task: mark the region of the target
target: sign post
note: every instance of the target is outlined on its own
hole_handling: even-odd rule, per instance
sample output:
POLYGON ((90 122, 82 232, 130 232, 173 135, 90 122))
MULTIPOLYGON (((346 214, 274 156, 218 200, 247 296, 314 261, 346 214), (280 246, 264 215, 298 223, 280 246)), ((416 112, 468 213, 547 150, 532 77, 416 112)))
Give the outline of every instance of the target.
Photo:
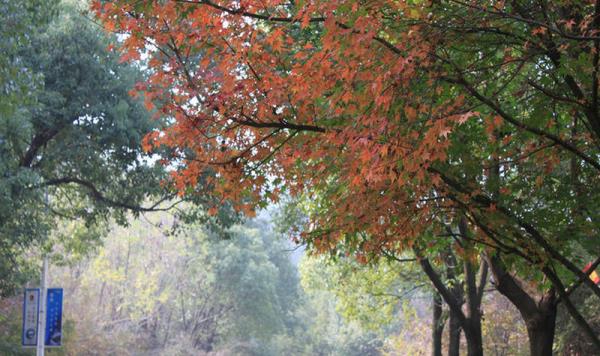
POLYGON ((23 297, 23 329, 21 337, 21 344, 25 347, 36 347, 36 356, 43 356, 46 347, 54 347, 61 346, 62 342, 62 312, 63 292, 63 288, 47 288, 48 272, 48 258, 44 256, 44 265, 41 278, 42 288, 26 288, 23 297))
POLYGON ((22 347, 36 347, 36 356, 44 355, 45 351, 45 347, 57 347, 62 345, 62 314, 63 292, 63 288, 47 288, 48 262, 45 256, 41 280, 42 288, 29 288, 24 290, 23 313, 22 336, 22 347))
MULTIPOLYGON (((48 270, 48 257, 45 253, 43 256, 43 264, 40 283, 40 288, 35 288, 25 289, 23 307, 23 318, 22 341, 23 347, 36 347, 36 356, 44 356, 46 346, 51 347, 61 346, 62 336, 62 312, 63 288, 47 288, 48 270)), ((48 207, 48 194, 46 190, 45 194, 46 200, 46 204, 48 207)))
POLYGON ((44 356, 45 347, 45 343, 46 335, 45 337, 46 313, 47 291, 47 286, 48 260, 47 256, 44 256, 43 262, 43 266, 41 280, 41 300, 38 320, 37 347, 36 352, 36 356, 44 356))

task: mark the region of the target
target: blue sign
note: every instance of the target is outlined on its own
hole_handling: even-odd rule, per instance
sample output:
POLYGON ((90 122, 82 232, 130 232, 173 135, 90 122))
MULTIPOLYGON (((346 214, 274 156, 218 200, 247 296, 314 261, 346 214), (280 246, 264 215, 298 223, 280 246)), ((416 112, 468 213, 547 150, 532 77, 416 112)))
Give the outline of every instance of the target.
POLYGON ((22 346, 36 346, 37 344, 38 323, 39 313, 40 289, 37 288, 33 289, 25 289, 24 293, 23 310, 22 339, 22 346))
POLYGON ((45 346, 61 346, 62 336, 62 312, 63 290, 62 288, 49 288, 47 291, 47 302, 46 307, 47 313, 46 317, 45 338, 45 346))

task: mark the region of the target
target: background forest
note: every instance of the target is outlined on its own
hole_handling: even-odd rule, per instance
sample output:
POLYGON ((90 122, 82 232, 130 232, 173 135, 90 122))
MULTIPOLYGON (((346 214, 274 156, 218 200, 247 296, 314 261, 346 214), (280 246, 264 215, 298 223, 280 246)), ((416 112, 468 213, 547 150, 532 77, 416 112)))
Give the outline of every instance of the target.
MULTIPOLYGON (((51 355, 373 355, 431 355, 431 290, 415 262, 362 265, 351 259, 310 256, 287 240, 281 230, 287 223, 281 209, 272 209, 245 223, 232 226, 226 239, 202 225, 181 223, 170 213, 150 213, 131 221, 128 227, 109 224, 95 247, 84 254, 71 254, 67 260, 61 251, 56 250, 50 271, 50 286, 62 286, 65 290, 64 347, 47 352, 51 355)), ((528 355, 526 331, 517 311, 506 299, 490 288, 485 294, 483 331, 486 355, 528 355)), ((22 295, 3 299, 0 308, 0 348, 3 353, 14 355, 36 354, 20 347, 22 295)), ((558 353, 569 354, 567 345, 578 344, 579 333, 567 322, 558 328, 558 353)), ((58 228, 55 236, 72 236, 78 225, 66 224, 58 228)))
MULTIPOLYGON (((77 355, 203 355, 376 355, 387 354, 426 355, 430 353, 430 309, 428 292, 423 283, 413 285, 414 267, 401 267, 386 264, 369 267, 345 259, 333 264, 325 258, 310 257, 287 242, 271 221, 280 219, 266 212, 256 219, 234 226, 227 240, 198 225, 179 227, 171 214, 153 213, 131 222, 128 228, 112 225, 98 247, 87 256, 72 256, 68 262, 59 258, 52 262, 50 285, 65 287, 65 322, 64 347, 48 354, 77 355)), ((523 328, 515 329, 519 315, 505 302, 491 295, 489 323, 485 328, 490 333, 488 349, 494 355, 527 354, 523 328)), ((26 355, 32 353, 19 349, 20 331, 21 296, 2 301, 2 346, 5 353, 26 355)), ((59 233, 70 235, 73 225, 60 227, 59 233)))
POLYGON ((38 286, 42 256, 50 257, 50 286, 65 288, 63 347, 46 351, 51 355, 551 355, 592 355, 600 353, 600 287, 595 269, 600 265, 599 221, 600 181, 600 2, 586 1, 383 1, 152 1, 0 0, 0 355, 33 355, 34 351, 20 347, 22 288, 38 286))

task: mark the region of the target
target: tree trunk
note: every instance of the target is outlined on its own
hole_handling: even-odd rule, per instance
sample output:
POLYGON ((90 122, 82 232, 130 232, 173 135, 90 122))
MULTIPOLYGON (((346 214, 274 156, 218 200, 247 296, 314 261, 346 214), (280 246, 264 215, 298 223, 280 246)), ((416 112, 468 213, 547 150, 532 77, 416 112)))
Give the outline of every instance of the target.
POLYGON ((432 332, 432 356, 442 356, 442 337, 445 321, 443 317, 442 302, 441 296, 437 292, 433 292, 433 309, 432 332))
POLYGON ((498 291, 510 300, 513 305, 518 309, 522 317, 525 322, 528 334, 530 347, 530 354, 533 356, 551 356, 555 332, 557 311, 555 290, 552 288, 543 293, 539 296, 532 295, 523 288, 515 277, 507 272, 501 260, 496 256, 492 257, 488 256, 488 261, 494 276, 495 286, 498 291))
MULTIPOLYGON (((481 325, 481 302, 483 297, 483 293, 487 280, 488 267, 487 262, 481 259, 478 273, 471 259, 466 258, 463 262, 465 291, 467 312, 467 319, 463 328, 467 342, 467 352, 469 356, 483 356, 483 347, 481 325)), ((462 244, 466 251, 474 251, 474 247, 468 239, 470 233, 466 219, 463 215, 458 222, 459 231, 462 237, 462 244)))
POLYGON ((483 347, 481 327, 480 319, 474 318, 469 320, 469 326, 464 329, 465 337, 467 340, 467 352, 468 356, 483 356, 483 347))
POLYGON ((461 329, 460 322, 455 313, 454 314, 451 310, 450 314, 449 325, 449 339, 448 356, 460 356, 460 341, 461 329))
POLYGON ((542 311, 535 316, 525 319, 526 326, 529 338, 530 352, 531 356, 551 356, 552 352, 555 330, 555 326, 557 311, 556 306, 552 305, 542 311))
MULTIPOLYGON (((465 270, 468 276, 467 280, 468 300, 468 316, 463 312, 462 307, 464 300, 463 284, 455 284, 452 289, 448 289, 441 280, 440 276, 433 268, 426 258, 419 257, 419 251, 415 250, 422 268, 431 281, 434 287, 442 297, 450 309, 449 352, 449 356, 459 356, 460 350, 460 337, 461 329, 465 331, 465 336, 467 337, 468 351, 468 356, 479 356, 483 355, 482 337, 481 328, 481 314, 479 310, 487 273, 487 264, 482 262, 480 277, 480 289, 476 284, 476 278, 472 267, 469 262, 469 268, 465 270)), ((449 279, 454 279, 454 273, 451 269, 455 268, 456 264, 450 264, 446 267, 449 279)))

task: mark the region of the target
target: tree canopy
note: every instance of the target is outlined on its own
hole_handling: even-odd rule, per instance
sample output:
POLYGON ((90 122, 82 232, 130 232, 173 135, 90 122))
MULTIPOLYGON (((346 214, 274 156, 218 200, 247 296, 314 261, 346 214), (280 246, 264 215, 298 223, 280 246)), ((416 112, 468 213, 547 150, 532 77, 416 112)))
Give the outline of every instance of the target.
MULTIPOLYGON (((159 185, 164 176, 164 168, 152 162, 151 156, 142 151, 140 141, 160 123, 150 119, 150 114, 138 99, 131 98, 127 93, 143 76, 138 68, 120 62, 117 54, 106 50, 109 43, 108 38, 70 5, 51 6, 52 2, 43 2, 38 9, 17 8, 14 13, 2 11, 3 25, 9 25, 12 17, 18 17, 20 12, 31 11, 30 22, 22 22, 23 29, 7 26, 6 31, 24 31, 16 47, 10 53, 12 64, 2 69, 8 72, 13 71, 19 75, 9 83, 25 82, 11 95, 2 97, 3 110, 0 114, 0 193, 0 254, 1 294, 10 294, 14 287, 22 284, 29 263, 21 259, 32 245, 41 247, 58 219, 78 220, 90 228, 95 222, 100 223, 110 216, 122 221, 126 210, 137 212, 154 208, 145 202, 152 195, 154 202, 168 197, 168 192, 159 185), (47 26, 36 22, 43 12, 51 20, 47 26)), ((13 6, 2 1, 2 6, 13 6)))
MULTIPOLYGON (((496 278, 512 270, 544 291, 554 307, 556 292, 579 321, 565 291, 566 283, 584 284, 600 298, 600 290, 583 271, 582 249, 598 256, 598 197, 600 124, 598 89, 600 7, 592 0, 491 2, 485 1, 329 1, 323 2, 245 1, 234 3, 207 1, 94 1, 93 8, 108 30, 128 35, 122 46, 125 61, 147 57, 153 74, 137 88, 146 95, 146 105, 173 117, 171 124, 145 137, 145 148, 173 147, 177 152, 169 161, 181 167, 173 177, 179 190, 195 183, 203 171, 214 170, 215 195, 236 201, 236 208, 250 213, 264 201, 277 201, 283 192, 309 195, 314 204, 310 222, 300 237, 318 251, 332 251, 342 246, 363 260, 386 253, 398 254, 412 248, 422 260, 460 239, 471 247, 454 246, 467 260, 485 250, 496 278)), ((599 343, 589 328, 583 327, 589 337, 599 343)))
POLYGON ((357 231, 368 235, 367 241, 356 240, 363 251, 405 248, 444 212, 464 211, 481 239, 499 250, 521 254, 533 259, 540 254, 559 261, 560 236, 569 230, 571 238, 592 247, 598 212, 584 208, 598 199, 592 188, 598 179, 596 93, 593 73, 595 33, 590 19, 594 4, 585 1, 529 3, 523 5, 450 2, 378 2, 365 5, 358 2, 289 3, 277 1, 241 3, 232 7, 210 1, 116 2, 95 2, 94 8, 108 29, 129 34, 123 44, 124 60, 147 55, 154 70, 148 81, 137 86, 146 94, 147 103, 174 117, 171 125, 146 137, 146 149, 166 145, 180 149, 171 161, 183 164, 176 177, 180 188, 193 183, 204 169, 215 170, 216 195, 232 198, 248 210, 263 199, 276 200, 284 187, 294 194, 309 186, 319 194, 322 209, 316 218, 315 247, 324 250, 357 231))

